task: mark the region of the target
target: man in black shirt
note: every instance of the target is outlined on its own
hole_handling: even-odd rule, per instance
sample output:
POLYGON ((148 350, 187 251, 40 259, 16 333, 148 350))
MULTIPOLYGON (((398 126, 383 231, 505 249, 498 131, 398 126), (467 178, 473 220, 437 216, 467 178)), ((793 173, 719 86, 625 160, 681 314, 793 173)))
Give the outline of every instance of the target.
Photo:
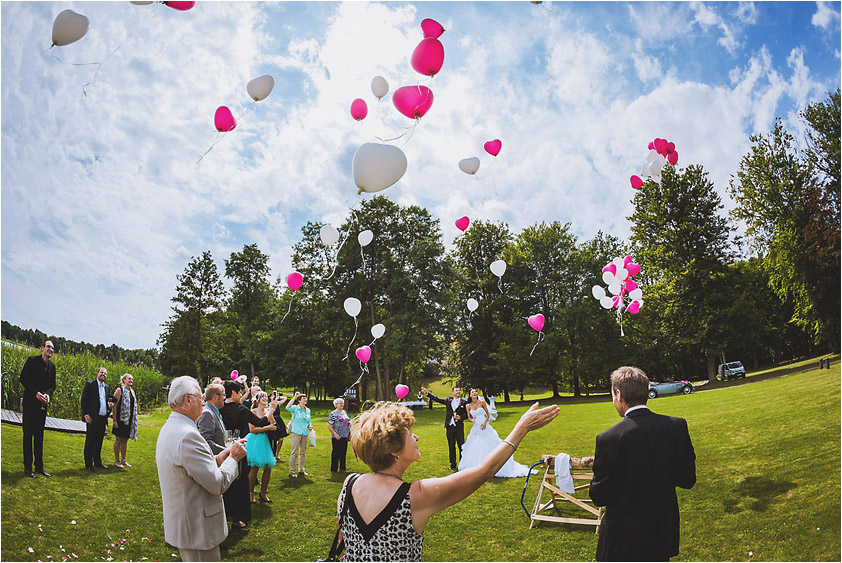
POLYGON ((48 404, 56 386, 56 374, 55 365, 49 360, 55 350, 52 341, 46 341, 41 348, 41 354, 27 358, 20 375, 20 383, 24 387, 23 400, 23 451, 25 475, 34 478, 36 472, 46 477, 52 476, 44 470, 43 461, 43 438, 48 404), (34 450, 34 472, 32 471, 33 463, 33 448, 34 450))

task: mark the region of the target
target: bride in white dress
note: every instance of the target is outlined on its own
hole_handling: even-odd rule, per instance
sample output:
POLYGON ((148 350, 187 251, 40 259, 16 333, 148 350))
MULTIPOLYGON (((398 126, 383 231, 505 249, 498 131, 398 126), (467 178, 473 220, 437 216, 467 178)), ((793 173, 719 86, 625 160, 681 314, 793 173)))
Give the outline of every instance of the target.
MULTIPOLYGON (((489 414, 486 402, 478 398, 477 390, 471 389, 470 394, 471 402, 467 404, 468 420, 472 422, 473 426, 462 448, 458 469, 460 471, 479 465, 491 451, 497 447, 502 441, 496 431, 488 422, 489 414)), ((494 477, 525 477, 529 472, 529 467, 514 461, 511 456, 494 477)))

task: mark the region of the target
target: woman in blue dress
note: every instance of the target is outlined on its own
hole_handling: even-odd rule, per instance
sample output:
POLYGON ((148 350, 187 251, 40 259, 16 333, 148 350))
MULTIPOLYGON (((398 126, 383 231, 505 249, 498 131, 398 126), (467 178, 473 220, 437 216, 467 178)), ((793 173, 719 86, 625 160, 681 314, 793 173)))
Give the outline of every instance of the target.
POLYGON ((258 469, 262 468, 263 472, 261 480, 260 500, 267 503, 273 502, 266 496, 271 473, 271 469, 276 463, 275 457, 266 432, 276 430, 273 409, 269 408, 268 395, 261 390, 252 397, 252 411, 258 418, 267 417, 269 425, 260 427, 249 424, 250 432, 246 447, 247 453, 247 463, 251 467, 249 475, 250 495, 250 502, 254 503, 254 489, 256 485, 258 469))

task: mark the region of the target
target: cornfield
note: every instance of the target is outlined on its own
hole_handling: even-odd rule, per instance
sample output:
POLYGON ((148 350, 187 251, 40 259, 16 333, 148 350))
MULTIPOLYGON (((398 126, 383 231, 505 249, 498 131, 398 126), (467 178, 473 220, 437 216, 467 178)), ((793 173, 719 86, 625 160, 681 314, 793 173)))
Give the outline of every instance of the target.
MULTIPOLYGON (((136 395, 139 408, 143 410, 151 410, 166 401, 166 387, 168 379, 153 370, 120 362, 107 362, 89 354, 75 355, 54 354, 51 359, 56 366, 56 374, 57 386, 52 396, 48 414, 54 417, 72 419, 81 419, 81 396, 85 382, 94 378, 99 367, 105 367, 108 372, 107 382, 114 391, 120 384, 120 377, 125 373, 131 373, 134 378, 133 389, 136 395)), ((2 399, 2 409, 19 410, 23 389, 19 382, 20 373, 27 357, 41 353, 38 349, 24 347, 4 341, 0 349, 2 356, 0 360, 2 399)))

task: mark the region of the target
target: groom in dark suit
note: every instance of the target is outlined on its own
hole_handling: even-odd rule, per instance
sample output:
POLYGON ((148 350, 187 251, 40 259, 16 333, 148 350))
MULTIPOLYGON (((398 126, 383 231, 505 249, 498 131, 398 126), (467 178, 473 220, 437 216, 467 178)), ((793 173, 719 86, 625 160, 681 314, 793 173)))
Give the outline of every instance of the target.
POLYGON ((84 458, 86 469, 91 472, 97 467, 107 470, 107 466, 103 465, 101 457, 101 450, 109 412, 113 406, 113 399, 109 385, 105 383, 108 371, 102 366, 98 371, 95 379, 87 382, 84 387, 81 399, 81 407, 84 420, 86 424, 86 437, 84 449, 84 458))
POLYGON ((590 496, 596 506, 606 506, 606 511, 600 527, 596 561, 667 561, 679 553, 679 513, 675 486, 690 489, 696 482, 695 455, 685 419, 655 414, 646 407, 649 379, 643 371, 635 367, 623 366, 611 374, 611 392, 614 405, 623 420, 597 437, 590 496))
POLYGON ((433 400, 446 406, 445 426, 449 449, 450 469, 457 470, 457 447, 458 445, 459 456, 461 460, 461 449, 465 441, 464 434, 464 421, 467 417, 467 411, 465 406, 469 400, 461 398, 461 389, 457 387, 452 388, 452 397, 447 399, 440 398, 429 392, 426 388, 422 387, 420 392, 433 400))

